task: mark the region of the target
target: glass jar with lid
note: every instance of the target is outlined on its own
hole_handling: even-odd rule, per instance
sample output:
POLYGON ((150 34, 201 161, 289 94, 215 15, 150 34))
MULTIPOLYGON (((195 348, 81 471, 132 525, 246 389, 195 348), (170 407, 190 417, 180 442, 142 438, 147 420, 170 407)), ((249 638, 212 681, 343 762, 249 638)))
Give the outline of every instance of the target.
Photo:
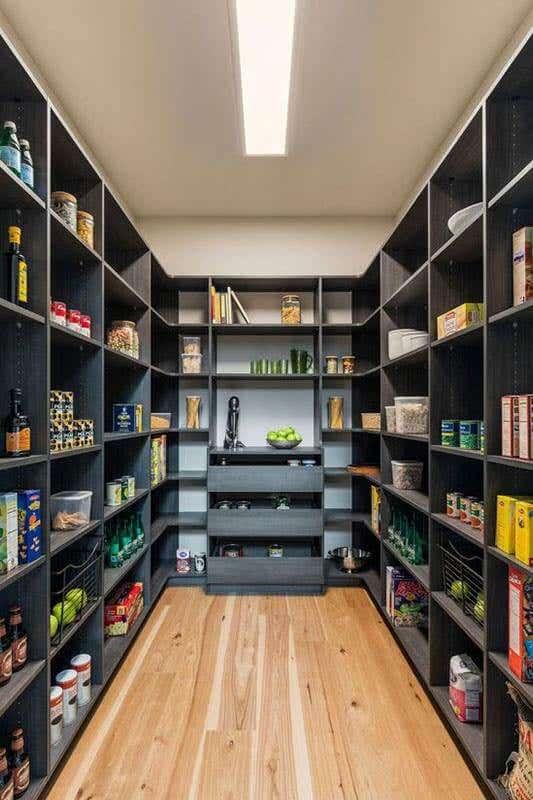
POLYGON ((298 325, 302 323, 301 308, 301 299, 299 295, 293 294, 286 294, 282 296, 281 303, 281 323, 285 325, 298 325))
POLYGON ((127 320, 115 320, 107 332, 107 345, 112 349, 130 356, 134 358, 139 358, 139 338, 135 323, 127 320))
POLYGON ((54 191, 51 195, 51 203, 53 211, 64 221, 66 225, 74 231, 77 231, 77 200, 75 196, 65 191, 54 191))

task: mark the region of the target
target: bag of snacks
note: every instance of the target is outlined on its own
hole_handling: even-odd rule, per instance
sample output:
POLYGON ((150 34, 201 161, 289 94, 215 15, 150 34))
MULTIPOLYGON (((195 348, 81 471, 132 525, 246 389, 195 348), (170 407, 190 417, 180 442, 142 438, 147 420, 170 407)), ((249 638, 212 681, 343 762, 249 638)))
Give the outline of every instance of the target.
POLYGON ((519 746, 518 752, 511 753, 507 761, 506 773, 498 778, 499 782, 506 790, 511 800, 522 800, 533 797, 533 709, 525 701, 516 689, 508 682, 507 689, 517 708, 518 718, 519 746))

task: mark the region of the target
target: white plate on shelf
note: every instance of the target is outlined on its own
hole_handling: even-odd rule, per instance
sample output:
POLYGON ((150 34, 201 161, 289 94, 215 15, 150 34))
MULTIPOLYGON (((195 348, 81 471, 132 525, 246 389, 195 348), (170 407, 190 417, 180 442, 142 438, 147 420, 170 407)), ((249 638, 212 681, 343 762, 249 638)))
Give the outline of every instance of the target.
POLYGON ((448 221, 448 227, 452 234, 455 235, 467 228, 483 208, 483 203, 479 202, 461 209, 450 217, 448 221))

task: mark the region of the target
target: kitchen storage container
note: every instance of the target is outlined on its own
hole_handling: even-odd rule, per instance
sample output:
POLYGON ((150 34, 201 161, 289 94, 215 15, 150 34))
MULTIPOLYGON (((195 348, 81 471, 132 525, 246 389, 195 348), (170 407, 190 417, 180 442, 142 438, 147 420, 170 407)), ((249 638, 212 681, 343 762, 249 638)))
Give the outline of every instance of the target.
POLYGON ((389 432, 396 432, 396 408, 393 404, 393 406, 385 406, 386 424, 386 430, 389 432))
POLYGON ((172 413, 170 412, 151 412, 151 419, 150 426, 152 430, 163 430, 167 429, 171 427, 172 413))
POLYGON ((281 305, 281 323, 285 325, 296 325, 301 324, 302 319, 301 312, 301 300, 298 294, 286 294, 282 296, 281 305))
POLYGON ((356 360, 354 356, 350 355, 346 355, 341 357, 342 371, 343 374, 355 374, 356 366, 356 360))
POLYGON ((399 433, 412 434, 426 434, 428 431, 428 416, 429 400, 427 396, 406 396, 395 398, 395 408, 396 430, 399 433))
POLYGON ((181 371, 185 374, 201 374, 202 360, 202 355, 197 355, 181 354, 181 364, 182 366, 181 371))
POLYGON ((74 231, 77 231, 77 200, 75 196, 69 193, 62 191, 56 191, 51 193, 51 203, 53 211, 64 221, 66 225, 74 231))
POLYGON ((107 344, 109 348, 135 358, 139 358, 139 339, 135 323, 127 320, 118 320, 113 322, 107 333, 107 344))
POLYGON ((92 491, 61 491, 50 496, 50 509, 52 529, 58 531, 64 531, 74 529, 89 522, 91 517, 92 491))
POLYGON ((341 396, 331 396, 328 400, 328 427, 332 430, 344 430, 344 398, 341 396))
POLYGON ((404 334, 401 341, 403 353, 407 353, 420 347, 427 346, 429 341, 429 334, 425 332, 412 332, 404 334))
POLYGON ((93 215, 85 211, 79 210, 77 213, 77 232, 79 237, 92 249, 94 249, 94 219, 93 215))
POLYGON ((393 359, 403 354, 403 346, 402 342, 404 335, 412 333, 417 333, 416 329, 405 328, 405 329, 398 328, 390 331, 388 335, 388 349, 389 359, 393 359))
POLYGON ((201 338, 198 336, 182 336, 182 354, 189 355, 201 355, 201 338))
POLYGON ((419 490, 421 486, 423 467, 423 463, 419 461, 407 461, 391 460, 393 486, 398 489, 405 490, 419 490))
POLYGON ((379 412, 361 412, 362 427, 363 429, 372 430, 380 430, 381 426, 381 416, 379 412))
POLYGON ((338 364, 339 360, 337 356, 333 356, 329 355, 330 356, 325 356, 325 370, 326 374, 338 374, 338 364))

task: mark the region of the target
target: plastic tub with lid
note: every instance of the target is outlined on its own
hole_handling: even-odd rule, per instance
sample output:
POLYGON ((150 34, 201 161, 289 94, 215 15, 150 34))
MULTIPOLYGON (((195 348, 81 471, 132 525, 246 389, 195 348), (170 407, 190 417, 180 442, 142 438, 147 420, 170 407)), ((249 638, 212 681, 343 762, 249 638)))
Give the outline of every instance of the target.
POLYGON ((92 491, 64 491, 53 494, 50 498, 50 509, 52 529, 58 531, 71 530, 86 524, 90 521, 91 515, 92 491))
POLYGON ((421 331, 422 332, 414 332, 405 334, 402 338, 402 342, 403 352, 406 353, 416 349, 420 347, 427 346, 429 339, 429 334, 421 331))
POLYGON ((421 486, 423 469, 423 462, 411 460, 407 461, 391 460, 393 486, 398 489, 405 490, 419 490, 421 486))
POLYGON ((399 433, 412 434, 428 434, 428 423, 429 401, 428 396, 402 396, 400 397, 395 397, 395 412, 396 430, 399 433))
POLYGON ((400 328, 389 331, 388 336, 388 351, 389 359, 394 359, 403 354, 403 345, 402 343, 404 334, 417 333, 416 329, 404 328, 405 329, 400 328))

